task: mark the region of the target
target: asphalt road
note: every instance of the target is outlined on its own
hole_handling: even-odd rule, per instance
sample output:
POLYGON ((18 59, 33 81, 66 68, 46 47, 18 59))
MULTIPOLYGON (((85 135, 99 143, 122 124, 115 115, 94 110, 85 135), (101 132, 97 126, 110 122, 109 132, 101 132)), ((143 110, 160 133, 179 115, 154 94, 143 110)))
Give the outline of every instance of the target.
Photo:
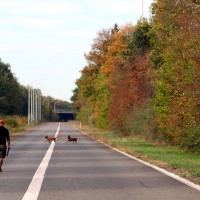
MULTIPOLYGON (((156 200, 200 200, 200 191, 190 187, 145 165, 107 147, 86 136, 66 123, 52 123, 48 123, 26 131, 24 136, 14 140, 11 145, 10 155, 4 160, 3 171, 0 175, 0 199, 5 200, 32 200, 36 199, 41 200, 156 200), (51 146, 45 142, 44 135, 54 136, 58 129, 59 125, 58 139, 52 148, 52 154, 49 163, 45 156, 51 146), (44 175, 40 174, 41 171, 39 167, 39 174, 35 181, 42 180, 41 187, 37 188, 39 184, 30 186, 34 176, 43 159, 47 164, 47 168, 44 175), (69 134, 73 137, 78 137, 78 144, 65 143, 69 134), (35 198, 30 197, 26 197, 28 187, 32 193, 38 193, 35 198)), ((42 163, 42 168, 45 166, 42 163)))

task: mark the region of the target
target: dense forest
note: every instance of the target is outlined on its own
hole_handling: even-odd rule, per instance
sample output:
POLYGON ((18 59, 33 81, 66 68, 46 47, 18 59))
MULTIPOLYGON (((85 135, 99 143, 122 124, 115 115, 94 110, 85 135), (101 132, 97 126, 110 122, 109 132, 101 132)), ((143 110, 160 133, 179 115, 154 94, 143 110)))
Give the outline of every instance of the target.
POLYGON ((200 39, 200 0, 157 0, 151 5, 151 19, 140 19, 136 25, 128 24, 121 25, 120 28, 116 23, 113 27, 99 31, 91 46, 91 50, 84 54, 87 64, 81 72, 81 76, 76 82, 76 87, 73 92, 72 101, 77 114, 77 119, 94 125, 100 128, 113 130, 118 134, 125 134, 131 136, 137 135, 149 140, 157 141, 172 145, 178 145, 184 148, 195 150, 200 149, 200 39))

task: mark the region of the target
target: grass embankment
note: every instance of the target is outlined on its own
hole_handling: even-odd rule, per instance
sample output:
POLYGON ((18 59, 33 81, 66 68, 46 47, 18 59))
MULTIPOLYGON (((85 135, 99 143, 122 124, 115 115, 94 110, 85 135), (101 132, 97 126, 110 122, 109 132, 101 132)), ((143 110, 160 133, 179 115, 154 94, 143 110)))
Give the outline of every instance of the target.
POLYGON ((4 120, 4 124, 7 129, 8 129, 11 137, 11 140, 13 140, 13 139, 22 135, 23 135, 22 131, 25 130, 26 130, 31 127, 31 126, 27 124, 27 119, 26 117, 16 116, 8 116, 0 115, 0 119, 3 119, 4 120))
POLYGON ((105 143, 113 147, 121 150, 140 159, 165 169, 179 175, 180 176, 192 181, 200 185, 200 156, 198 153, 194 153, 182 150, 177 147, 162 146, 158 144, 151 143, 147 143, 147 142, 141 139, 130 137, 121 136, 112 132, 102 131, 88 125, 81 125, 81 129, 79 123, 75 121, 69 122, 75 127, 80 129, 92 137, 105 143))
POLYGON ((7 127, 5 124, 5 127, 9 130, 10 134, 11 141, 19 137, 24 136, 24 132, 22 131, 24 131, 32 127, 33 126, 31 126, 27 124, 22 124, 24 125, 20 125, 17 127, 12 127, 8 125, 7 127))

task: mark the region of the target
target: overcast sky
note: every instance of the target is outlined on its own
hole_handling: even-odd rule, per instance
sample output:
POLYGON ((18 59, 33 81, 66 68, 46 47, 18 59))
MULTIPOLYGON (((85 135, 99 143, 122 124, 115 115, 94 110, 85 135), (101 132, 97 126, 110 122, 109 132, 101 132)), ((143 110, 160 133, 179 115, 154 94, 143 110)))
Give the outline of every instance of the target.
MULTIPOLYGON (((116 22, 119 26, 128 23, 135 25, 141 16, 142 10, 142 0, 0 0, 0 59, 5 63, 10 63, 12 71, 15 75, 19 83, 25 86, 30 85, 41 89, 44 96, 51 96, 54 98, 69 101, 72 95, 72 91, 75 87, 75 82, 80 76, 80 71, 86 64, 83 54, 88 53, 95 37, 100 30, 113 27, 116 22)), ((144 17, 149 18, 149 8, 153 0, 144 0, 144 17)))

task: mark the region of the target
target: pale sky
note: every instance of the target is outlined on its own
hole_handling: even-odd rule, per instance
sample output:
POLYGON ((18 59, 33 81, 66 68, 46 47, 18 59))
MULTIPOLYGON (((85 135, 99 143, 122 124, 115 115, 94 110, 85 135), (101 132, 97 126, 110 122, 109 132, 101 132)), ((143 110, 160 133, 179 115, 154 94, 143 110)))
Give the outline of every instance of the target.
MULTIPOLYGON (((83 55, 91 50, 91 44, 99 31, 112 27, 116 22, 119 26, 128 23, 135 25, 140 18, 142 13, 142 0, 0 0, 0 58, 3 62, 11 64, 11 70, 15 75, 19 83, 24 86, 31 85, 36 88, 40 88, 43 95, 70 102, 70 99, 73 94, 72 91, 75 87, 75 81, 81 76, 80 72, 87 64, 83 55)), ((149 18, 149 8, 153 0, 144 0, 144 17, 149 18)))

